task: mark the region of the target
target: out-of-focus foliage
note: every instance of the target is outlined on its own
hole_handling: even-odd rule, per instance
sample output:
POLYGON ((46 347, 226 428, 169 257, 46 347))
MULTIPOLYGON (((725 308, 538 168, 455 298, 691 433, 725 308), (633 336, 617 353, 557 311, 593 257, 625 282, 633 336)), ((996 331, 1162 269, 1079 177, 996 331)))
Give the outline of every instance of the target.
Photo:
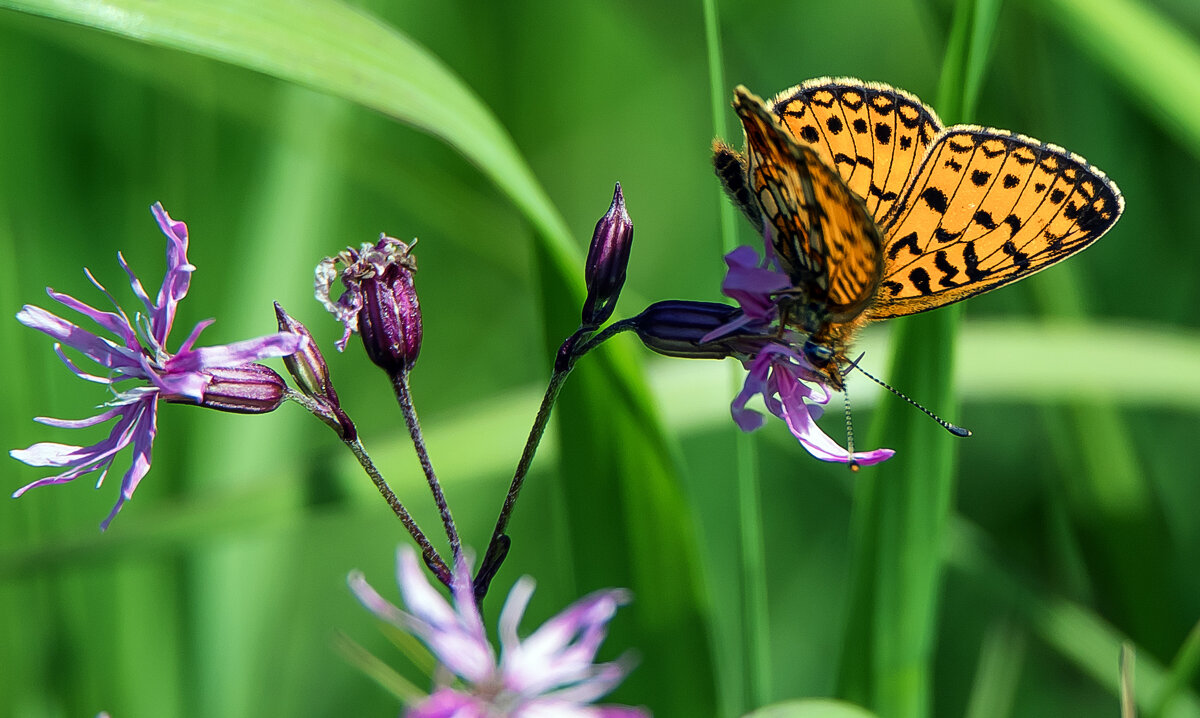
MULTIPOLYGON (((9 272, 0 286, 0 311, 46 302, 45 285, 101 304, 80 270, 87 265, 112 291, 124 291, 116 250, 148 278, 161 269, 163 242, 147 210, 155 200, 189 225, 196 273, 180 324, 217 317, 206 337, 214 344, 273 331, 275 299, 323 340, 339 394, 397 491, 431 533, 438 525, 385 379, 359 353, 333 354, 338 327, 311 299, 311 269, 323 255, 386 233, 417 238, 425 338, 412 389, 464 540, 482 551, 549 371, 549 349, 575 328, 585 246, 619 179, 637 232, 619 317, 661 298, 719 299, 719 189, 710 167, 709 68, 701 3, 513 2, 376 3, 353 10, 351 27, 368 27, 350 60, 401 76, 368 40, 396 30, 449 69, 510 138, 512 154, 546 194, 512 196, 518 170, 484 166, 505 139, 481 139, 470 161, 440 140, 384 115, 407 98, 371 96, 351 70, 330 95, 264 74, 305 65, 271 35, 239 56, 190 37, 230 39, 197 2, 191 25, 158 35, 140 13, 164 10, 130 3, 29 3, 35 14, 0 9, 0 253, 9 272), (40 15, 88 14, 116 34, 40 15), (570 253, 556 221, 564 221, 580 264, 564 276, 570 253)), ((1145 714, 1198 716, 1193 645, 1167 674, 1200 613, 1200 475, 1191 446, 1200 430, 1200 235, 1191 210, 1199 189, 1200 84, 1171 74, 1197 61, 1200 13, 1186 0, 1095 2, 1082 24, 1074 2, 1007 2, 997 18, 973 121, 1021 132, 1081 153, 1121 185, 1127 214, 1093 249, 1026 282, 966 303, 954 382, 963 407, 948 418, 976 432, 955 445, 956 492, 935 604, 930 715, 1118 715, 1118 647, 1125 637, 1138 647, 1137 698, 1145 714)), ((106 535, 97 531, 117 485, 46 487, 0 504, 0 716, 118 716, 396 715, 397 702, 333 647, 341 632, 423 687, 428 682, 386 639, 344 586, 351 567, 386 587, 402 529, 328 431, 293 407, 258 418, 166 407, 151 474, 106 535)), ((606 654, 636 647, 643 660, 614 700, 650 706, 661 716, 749 712, 746 647, 728 366, 652 359, 626 342, 573 377, 513 520, 513 550, 484 609, 491 626, 508 585, 523 572, 539 579, 530 627, 591 588, 630 584, 638 598, 616 618, 606 654), (633 358, 643 359, 664 431, 646 415, 633 358)), ((757 434, 767 564, 769 674, 755 677, 769 701, 839 695, 852 572, 851 525, 854 476, 811 459, 777 423, 757 434)), ((948 2, 746 3, 719 6, 725 80, 767 96, 813 76, 845 75, 892 83, 935 103, 953 10, 948 2)), ((66 437, 30 422, 32 415, 81 417, 106 398, 62 369, 45 339, 0 320, 7 403, 0 424, 11 448, 66 437)), ((856 426, 870 434, 877 402, 897 401, 853 384, 856 426)), ((864 367, 887 372, 887 326, 866 332, 864 367)), ((42 474, 11 461, 0 471, 9 492, 42 474)), ((917 460, 893 434, 882 437, 900 468, 917 460)), ((462 100, 461 88, 431 88, 434 101, 462 100)))

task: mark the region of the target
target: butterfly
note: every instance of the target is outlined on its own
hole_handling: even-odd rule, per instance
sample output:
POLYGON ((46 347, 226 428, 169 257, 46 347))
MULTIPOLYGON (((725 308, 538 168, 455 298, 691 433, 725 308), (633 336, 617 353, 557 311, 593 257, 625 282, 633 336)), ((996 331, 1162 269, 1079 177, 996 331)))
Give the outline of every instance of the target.
POLYGON ((714 141, 714 168, 732 202, 766 235, 780 267, 793 285, 776 295, 782 324, 807 334, 802 353, 833 389, 842 389, 847 349, 858 329, 870 322, 934 309, 1018 281, 1086 248, 1111 228, 1123 211, 1123 197, 1115 184, 1083 158, 1060 147, 1003 130, 967 125, 944 127, 934 111, 912 94, 889 86, 847 78, 817 78, 780 93, 768 104, 739 85, 733 104, 745 131, 745 151, 741 155, 719 140, 714 141))

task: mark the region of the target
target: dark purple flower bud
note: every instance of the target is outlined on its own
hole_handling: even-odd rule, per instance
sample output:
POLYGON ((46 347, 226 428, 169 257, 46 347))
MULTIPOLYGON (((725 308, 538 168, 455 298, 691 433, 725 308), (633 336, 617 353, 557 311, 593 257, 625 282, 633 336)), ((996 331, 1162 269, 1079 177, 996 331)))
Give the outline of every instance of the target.
POLYGON ((749 331, 738 323, 743 314, 738 308, 719 303, 679 300, 669 300, 652 304, 632 320, 637 334, 648 348, 663 355, 684 358, 705 358, 720 359, 732 356, 743 358, 754 354, 773 336, 749 331), (710 339, 713 333, 727 326, 736 327, 731 331, 710 339))
POLYGON ((161 398, 167 402, 189 404, 235 413, 256 414, 268 413, 279 407, 286 398, 288 388, 282 377, 268 367, 254 362, 231 367, 212 367, 203 371, 211 379, 203 391, 203 397, 198 402, 192 397, 179 394, 162 394, 161 398))
POLYGON ((609 211, 597 222, 586 261, 585 277, 588 294, 582 312, 582 322, 585 327, 596 328, 611 316, 625 279, 633 236, 633 224, 626 210, 621 186, 617 182, 609 211))
POLYGON ((409 244, 382 234, 375 245, 365 244, 357 251, 351 248, 321 262, 316 271, 316 296, 345 326, 344 335, 337 345, 342 351, 351 333, 357 331, 371 360, 391 375, 407 372, 411 369, 419 353, 422 336, 421 314, 413 280, 416 263, 409 244), (339 276, 346 290, 336 302, 329 297, 333 280, 339 276), (334 267, 339 260, 347 266, 339 275, 334 267))
POLYGON ((296 382, 299 390, 315 402, 314 413, 338 433, 341 438, 351 440, 356 437, 356 429, 353 423, 341 408, 338 396, 330 379, 327 363, 307 327, 293 318, 276 302, 274 306, 280 331, 301 336, 305 340, 298 351, 284 358, 284 364, 296 382))

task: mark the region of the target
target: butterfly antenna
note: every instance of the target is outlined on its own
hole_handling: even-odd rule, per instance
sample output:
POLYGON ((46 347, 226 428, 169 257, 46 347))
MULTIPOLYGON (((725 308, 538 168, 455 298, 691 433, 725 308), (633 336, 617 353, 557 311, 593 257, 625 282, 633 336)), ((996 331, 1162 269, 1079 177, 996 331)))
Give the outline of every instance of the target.
MULTIPOLYGON (((972 435, 971 431, 963 427, 958 426, 947 421, 938 416, 920 404, 899 391, 887 383, 877 378, 858 366, 859 357, 847 367, 846 372, 855 369, 865 376, 916 408, 931 418, 952 434, 959 437, 967 437, 972 435)), ((847 421, 849 416, 849 410, 847 406, 847 421)))
POLYGON ((844 381, 842 389, 848 452, 850 457, 847 463, 848 468, 853 472, 857 472, 860 467, 858 463, 854 458, 854 439, 851 408, 848 396, 848 391, 844 381))

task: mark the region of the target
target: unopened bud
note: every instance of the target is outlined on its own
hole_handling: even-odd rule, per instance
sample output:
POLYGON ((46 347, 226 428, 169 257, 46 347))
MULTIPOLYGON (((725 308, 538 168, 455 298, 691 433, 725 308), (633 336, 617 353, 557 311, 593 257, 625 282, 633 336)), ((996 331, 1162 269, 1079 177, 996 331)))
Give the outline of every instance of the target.
POLYGON ((270 368, 260 364, 249 363, 232 367, 214 367, 203 371, 212 379, 203 391, 203 399, 198 402, 186 396, 165 394, 160 397, 169 402, 191 404, 233 413, 256 414, 268 413, 279 407, 286 398, 287 386, 281 376, 270 368))
POLYGON ((274 306, 278 324, 280 331, 298 335, 306 339, 298 351, 283 358, 284 364, 297 383, 297 388, 310 397, 332 398, 335 404, 338 399, 330 383, 327 363, 306 326, 294 319, 276 302, 274 306))
POLYGON ((633 224, 626 210, 621 186, 617 182, 610 209, 597 223, 590 246, 585 266, 585 277, 588 293, 582 312, 582 322, 585 327, 596 328, 611 316, 624 283, 633 237, 633 224))
POLYGON ((633 320, 636 333, 646 346, 657 353, 672 357, 721 359, 732 356, 743 356, 753 354, 767 338, 758 334, 736 331, 704 342, 708 335, 737 319, 742 312, 736 307, 718 303, 680 300, 667 300, 650 305, 633 320))
POLYGON ((411 245, 382 234, 375 245, 364 244, 360 250, 347 249, 334 258, 327 258, 317 268, 317 298, 342 321, 346 329, 338 345, 342 350, 351 332, 357 331, 361 335, 368 357, 391 375, 409 371, 417 359, 422 339, 422 324, 418 299, 413 282, 413 273, 416 269, 415 257, 410 253, 411 245), (347 291, 335 302, 330 299, 329 293, 332 280, 339 276, 347 291), (333 269, 338 260, 347 265, 340 275, 333 269))
POLYGON ((341 409, 338 396, 330 379, 328 366, 315 340, 305 325, 293 318, 276 302, 274 306, 280 331, 302 336, 306 340, 297 352, 283 358, 285 366, 296 382, 298 389, 316 403, 312 411, 344 439, 352 440, 356 435, 356 429, 353 423, 341 409))

